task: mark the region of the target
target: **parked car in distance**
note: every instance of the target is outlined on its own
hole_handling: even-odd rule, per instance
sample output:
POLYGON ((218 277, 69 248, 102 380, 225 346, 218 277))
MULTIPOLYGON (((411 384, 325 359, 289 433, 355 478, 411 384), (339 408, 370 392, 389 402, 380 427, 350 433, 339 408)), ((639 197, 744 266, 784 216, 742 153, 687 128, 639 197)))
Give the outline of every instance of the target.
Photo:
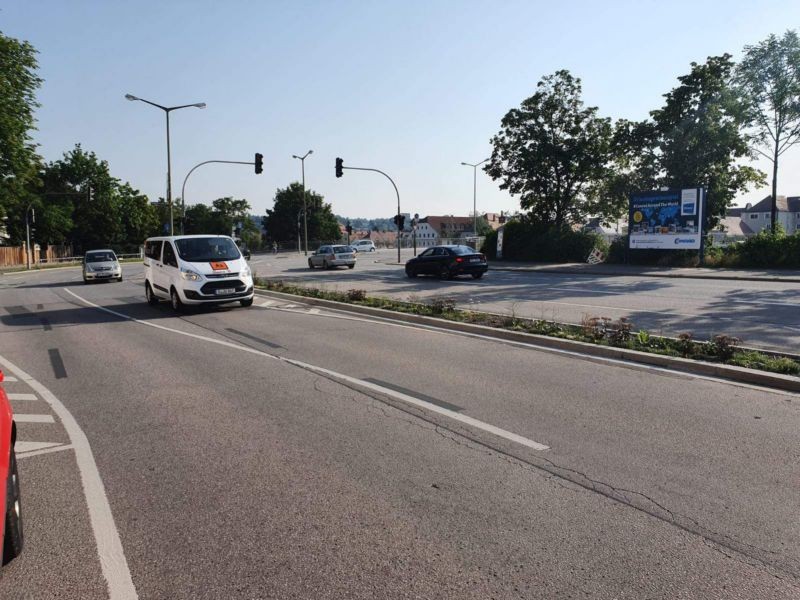
POLYGON ((434 275, 444 279, 449 279, 456 276, 469 274, 475 279, 479 279, 488 271, 488 265, 485 255, 476 251, 471 247, 460 245, 447 245, 427 248, 424 252, 408 261, 405 266, 406 275, 411 279, 420 275, 434 275))
POLYGON ((148 238, 145 243, 144 269, 145 273, 145 295, 149 305, 155 305, 162 299, 169 300, 174 310, 178 312, 183 310, 185 305, 240 303, 244 308, 253 305, 254 287, 251 271, 243 255, 231 237, 219 235, 185 235, 148 238))
POLYGON ((328 269, 338 266, 346 266, 351 269, 355 268, 356 258, 351 246, 341 245, 324 245, 308 258, 308 264, 309 268, 321 267, 328 269))
POLYGON ((372 252, 376 251, 376 246, 372 240, 356 240, 349 245, 357 252, 372 252))
MULTIPOLYGON (((4 483, 0 497, 0 507, 3 517, 0 526, 0 539, 2 539, 2 565, 6 564, 21 554, 24 540, 21 506, 20 483, 14 447, 16 436, 16 426, 14 421, 13 412, 4 389, 0 385, 0 482, 4 483)), ((0 383, 4 378, 2 371, 0 371, 0 383)))
POLYGON ((86 253, 83 260, 83 279, 85 284, 91 281, 108 280, 115 279, 122 282, 122 273, 121 266, 116 255, 113 250, 107 249, 100 250, 91 250, 86 253))

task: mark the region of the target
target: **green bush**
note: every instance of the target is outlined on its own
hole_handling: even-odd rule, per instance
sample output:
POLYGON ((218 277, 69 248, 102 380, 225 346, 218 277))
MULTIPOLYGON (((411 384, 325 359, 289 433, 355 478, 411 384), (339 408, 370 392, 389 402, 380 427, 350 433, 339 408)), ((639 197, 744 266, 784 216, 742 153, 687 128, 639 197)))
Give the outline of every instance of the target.
POLYGON ((775 232, 765 230, 739 244, 734 245, 742 266, 763 268, 800 267, 800 232, 788 237, 780 227, 775 232))
MULTIPOLYGON (((577 232, 567 227, 558 228, 518 221, 513 221, 504 226, 503 259, 525 261, 550 262, 556 263, 571 262, 584 262, 593 249, 597 248, 604 252, 608 252, 608 246, 603 238, 593 233, 577 232)), ((487 244, 491 238, 487 237, 487 242, 483 246, 488 250, 487 244)), ((493 242, 496 248, 496 236, 493 242)))
POLYGON ((496 258, 496 254, 497 240, 498 235, 497 231, 494 230, 485 236, 483 243, 479 251, 486 255, 488 259, 493 260, 496 258))

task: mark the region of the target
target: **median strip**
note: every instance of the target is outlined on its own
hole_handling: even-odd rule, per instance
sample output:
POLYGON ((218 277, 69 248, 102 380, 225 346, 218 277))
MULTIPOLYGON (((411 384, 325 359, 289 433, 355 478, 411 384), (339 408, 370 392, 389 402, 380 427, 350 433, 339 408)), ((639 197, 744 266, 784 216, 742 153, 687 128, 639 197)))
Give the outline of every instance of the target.
POLYGON ((458 309, 452 299, 438 298, 426 304, 367 296, 363 290, 350 290, 346 292, 332 292, 264 279, 257 281, 256 287, 287 300, 301 296, 307 304, 332 308, 411 323, 417 323, 467 333, 473 333, 500 339, 577 352, 588 355, 651 365, 702 375, 795 392, 800 392, 800 362, 793 356, 742 348, 736 338, 723 335, 704 341, 694 340, 690 334, 683 334, 676 339, 653 335, 643 330, 635 331, 629 321, 621 319, 615 321, 602 317, 587 317, 581 325, 573 325, 458 309))

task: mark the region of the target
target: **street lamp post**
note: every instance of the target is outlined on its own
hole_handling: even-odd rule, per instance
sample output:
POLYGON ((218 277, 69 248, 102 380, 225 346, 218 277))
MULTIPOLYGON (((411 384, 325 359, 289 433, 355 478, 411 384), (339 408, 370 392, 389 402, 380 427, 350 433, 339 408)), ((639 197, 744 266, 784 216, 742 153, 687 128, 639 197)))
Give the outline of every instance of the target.
MULTIPOLYGON (((297 218, 298 243, 298 255, 302 251, 301 242, 301 227, 300 216, 301 214, 305 215, 305 209, 301 209, 298 213, 297 218)), ((307 256, 307 250, 306 253, 307 256)))
POLYGON ((313 150, 309 150, 306 154, 302 156, 293 155, 293 158, 301 161, 302 186, 303 200, 304 229, 304 245, 305 255, 308 256, 308 244, 307 221, 306 198, 304 171, 304 161, 309 155, 313 153, 313 150))
POLYGON ((31 253, 32 255, 30 232, 30 226, 29 213, 31 214, 35 224, 35 210, 32 204, 34 203, 29 203, 26 209, 25 215, 26 227, 26 249, 27 269, 30 270, 31 266, 31 253))
POLYGON ((167 152, 167 199, 170 215, 169 229, 170 235, 174 235, 173 222, 173 208, 171 188, 171 161, 170 138, 170 112, 184 108, 194 107, 202 109, 206 107, 205 103, 197 103, 168 107, 163 106, 145 99, 134 96, 126 93, 125 98, 130 101, 140 101, 160 109, 164 111, 166 116, 166 130, 167 152))
POLYGON ((468 166, 473 168, 473 215, 474 219, 473 228, 473 233, 476 238, 477 236, 477 219, 476 196, 476 179, 477 167, 481 165, 490 160, 491 159, 487 158, 480 162, 475 164, 465 163, 467 162, 461 162, 461 165, 468 166))

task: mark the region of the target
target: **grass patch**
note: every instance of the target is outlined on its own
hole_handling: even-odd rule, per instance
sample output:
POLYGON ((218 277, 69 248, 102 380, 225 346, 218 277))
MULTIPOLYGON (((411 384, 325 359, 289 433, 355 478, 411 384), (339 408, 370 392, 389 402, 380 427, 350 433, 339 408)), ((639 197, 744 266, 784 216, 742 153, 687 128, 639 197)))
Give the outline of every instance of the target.
POLYGON ((421 315, 509 330, 656 354, 731 365, 788 375, 800 375, 800 363, 790 357, 773 355, 740 348, 740 339, 726 335, 717 335, 708 340, 697 340, 688 332, 673 338, 653 335, 645 330, 634 330, 632 322, 624 318, 613 320, 607 317, 585 316, 580 326, 544 320, 521 318, 516 315, 502 315, 458 309, 453 298, 437 297, 428 302, 404 301, 368 296, 364 290, 352 289, 345 292, 324 290, 287 283, 278 280, 256 279, 256 287, 267 290, 388 310, 397 312, 421 315))

